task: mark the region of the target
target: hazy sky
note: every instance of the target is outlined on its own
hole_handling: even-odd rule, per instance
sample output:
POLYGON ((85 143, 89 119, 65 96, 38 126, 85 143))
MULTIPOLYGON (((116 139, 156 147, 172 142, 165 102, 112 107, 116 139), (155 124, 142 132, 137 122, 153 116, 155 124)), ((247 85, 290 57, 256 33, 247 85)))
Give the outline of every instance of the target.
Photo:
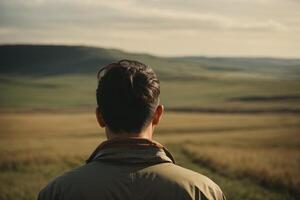
POLYGON ((214 55, 263 56, 300 57, 300 0, 160 0, 35 0, 0 0, 0 43, 37 43, 60 44, 75 44, 117 48, 129 51, 151 53, 157 55, 214 55))

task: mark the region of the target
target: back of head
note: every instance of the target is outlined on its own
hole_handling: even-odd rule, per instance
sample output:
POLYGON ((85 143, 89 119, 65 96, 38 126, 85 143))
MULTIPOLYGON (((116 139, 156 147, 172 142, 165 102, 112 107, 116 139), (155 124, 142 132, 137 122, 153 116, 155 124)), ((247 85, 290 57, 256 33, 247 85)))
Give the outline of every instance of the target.
POLYGON ((139 133, 150 123, 159 101, 160 87, 158 78, 152 69, 148 66, 137 61, 129 60, 121 60, 121 61, 107 65, 98 71, 98 77, 97 100, 98 108, 107 127, 115 133, 139 133))

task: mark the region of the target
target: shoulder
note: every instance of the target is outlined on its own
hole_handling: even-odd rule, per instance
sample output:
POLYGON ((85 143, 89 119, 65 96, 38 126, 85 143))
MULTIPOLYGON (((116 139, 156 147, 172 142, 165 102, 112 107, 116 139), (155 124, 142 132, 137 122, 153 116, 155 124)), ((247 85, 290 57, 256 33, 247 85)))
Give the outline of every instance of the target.
POLYGON ((154 166, 150 169, 148 170, 153 171, 166 179, 171 182, 179 185, 183 188, 192 196, 197 196, 201 197, 205 199, 214 200, 224 200, 225 198, 224 194, 220 188, 216 183, 206 176, 196 172, 180 166, 176 165, 172 163, 165 163, 163 164, 154 166))
POLYGON ((86 171, 87 165, 83 165, 83 166, 78 167, 68 171, 54 178, 39 192, 38 196, 38 200, 53 200, 62 199, 62 195, 65 194, 65 190, 68 190, 69 187, 74 187, 78 181, 86 171))
POLYGON ((218 185, 213 181, 211 179, 204 175, 188 169, 184 168, 180 166, 176 165, 176 169, 181 173, 181 177, 184 181, 188 182, 190 186, 193 186, 195 195, 198 195, 195 193, 202 193, 197 196, 203 195, 208 199, 218 200, 222 200, 226 199, 222 191, 218 185))
POLYGON ((84 191, 89 190, 89 186, 92 184, 101 187, 106 186, 104 185, 112 179, 112 175, 117 176, 120 171, 120 166, 116 166, 110 165, 100 162, 92 162, 78 167, 68 171, 58 176, 53 179, 39 192, 38 196, 38 200, 47 200, 70 199, 71 196, 77 194, 78 191, 84 191))

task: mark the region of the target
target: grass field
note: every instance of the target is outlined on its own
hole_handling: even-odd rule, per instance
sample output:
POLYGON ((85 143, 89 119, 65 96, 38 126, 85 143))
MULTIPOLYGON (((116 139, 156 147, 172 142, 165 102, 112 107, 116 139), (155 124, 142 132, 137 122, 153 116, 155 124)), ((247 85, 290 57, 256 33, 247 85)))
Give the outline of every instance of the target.
POLYGON ((173 58, 159 57, 143 54, 134 54, 116 50, 78 46, 24 45, 0 45, 0 89, 2 93, 0 97, 0 108, 40 108, 91 107, 95 107, 95 91, 97 83, 96 76, 97 71, 106 64, 125 58, 138 60, 152 67, 161 81, 161 100, 166 107, 212 108, 243 109, 299 109, 300 105, 300 59, 252 58, 215 58, 199 57, 173 58), (257 97, 262 98, 257 101, 257 97), (244 101, 245 97, 249 100, 244 101))
MULTIPOLYGON (((187 167, 209 176, 220 185, 228 198, 233 200, 244 199, 258 200, 263 199, 298 199, 299 195, 300 141, 300 115, 282 114, 241 115, 237 114, 212 114, 166 113, 155 134, 155 139, 166 145, 174 154, 175 158, 180 165, 187 167)), ((10 112, 0 114, 0 171, 0 200, 7 200, 18 199, 29 200, 35 199, 37 193, 49 180, 67 170, 83 164, 85 160, 98 143, 104 140, 103 130, 98 127, 92 110, 88 112, 54 112, 50 113, 42 112, 24 112, 18 113, 10 112)))
MULTIPOLYGON (((252 109, 268 109, 270 110, 278 108, 300 109, 300 81, 296 80, 283 80, 254 78, 250 79, 244 78, 210 78, 186 81, 178 80, 163 80, 161 83, 161 100, 166 107, 213 108, 225 108, 238 110, 243 108, 252 109), (270 99, 244 101, 240 98, 254 97, 270 97, 270 99), (288 97, 291 99, 276 100, 271 97, 288 97)), ((16 109, 21 108, 44 108, 64 108, 93 107, 96 105, 95 94, 95 89, 97 85, 97 81, 95 76, 87 75, 74 75, 41 77, 3 76, 0 75, 0 89, 3 93, 0 96, 0 108, 12 108, 16 109)))

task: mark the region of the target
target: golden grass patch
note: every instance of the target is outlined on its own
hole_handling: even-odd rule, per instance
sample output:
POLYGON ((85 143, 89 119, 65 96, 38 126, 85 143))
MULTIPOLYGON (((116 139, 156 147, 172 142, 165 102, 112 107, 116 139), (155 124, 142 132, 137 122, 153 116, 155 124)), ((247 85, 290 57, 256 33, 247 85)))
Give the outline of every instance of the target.
MULTIPOLYGON (((299 188, 300 177, 299 172, 300 120, 299 115, 273 115, 269 114, 259 115, 213 114, 167 113, 163 117, 160 126, 155 130, 154 139, 164 144, 174 143, 197 159, 202 160, 204 165, 214 166, 216 170, 222 172, 225 168, 230 173, 234 173, 243 176, 247 176, 262 180, 268 183, 282 182, 284 187, 299 188)), ((37 193, 49 180, 67 170, 83 164, 85 160, 98 144, 105 139, 104 131, 97 124, 94 113, 33 113, 28 112, 24 113, 0 113, 0 199, 34 199, 37 193)))

